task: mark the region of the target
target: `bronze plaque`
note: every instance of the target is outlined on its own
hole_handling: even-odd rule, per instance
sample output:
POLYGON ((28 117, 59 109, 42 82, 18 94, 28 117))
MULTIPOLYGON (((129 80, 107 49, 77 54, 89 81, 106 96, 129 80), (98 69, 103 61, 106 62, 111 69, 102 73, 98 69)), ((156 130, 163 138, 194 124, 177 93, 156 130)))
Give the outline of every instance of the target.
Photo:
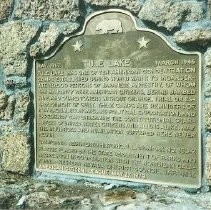
POLYGON ((91 177, 122 180, 145 183, 157 183, 194 188, 199 187, 201 182, 200 126, 200 54, 180 52, 172 48, 168 42, 154 31, 138 29, 132 16, 122 11, 115 11, 111 10, 92 15, 86 22, 83 32, 74 37, 70 37, 51 57, 35 61, 36 123, 36 170, 91 177))

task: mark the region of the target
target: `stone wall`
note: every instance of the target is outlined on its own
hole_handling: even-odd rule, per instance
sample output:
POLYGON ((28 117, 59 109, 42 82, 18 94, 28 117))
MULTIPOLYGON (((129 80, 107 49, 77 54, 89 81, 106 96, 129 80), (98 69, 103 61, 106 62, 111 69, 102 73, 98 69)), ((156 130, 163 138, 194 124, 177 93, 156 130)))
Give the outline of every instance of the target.
POLYGON ((97 0, 5 0, 1 0, 0 5, 0 170, 13 172, 21 174, 29 174, 33 172, 34 140, 33 120, 34 120, 32 81, 33 58, 39 56, 46 55, 58 46, 64 38, 81 30, 86 17, 95 11, 110 8, 116 8, 130 11, 136 18, 139 26, 155 30, 159 32, 169 40, 169 42, 177 48, 189 51, 197 51, 202 53, 202 79, 203 83, 202 92, 202 124, 203 166, 203 186, 211 184, 211 20, 210 15, 211 13, 206 0, 97 0))

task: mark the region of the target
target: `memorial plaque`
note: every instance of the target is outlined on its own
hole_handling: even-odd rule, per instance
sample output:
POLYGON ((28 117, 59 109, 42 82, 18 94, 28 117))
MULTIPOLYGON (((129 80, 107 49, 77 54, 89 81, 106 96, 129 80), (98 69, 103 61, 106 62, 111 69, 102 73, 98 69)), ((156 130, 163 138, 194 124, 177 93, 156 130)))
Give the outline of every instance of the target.
POLYGON ((135 21, 129 13, 117 10, 110 10, 105 12, 96 13, 86 21, 83 32, 66 40, 58 50, 48 58, 37 60, 35 64, 36 121, 36 170, 41 171, 100 178, 122 180, 145 183, 156 183, 195 188, 200 186, 201 180, 200 115, 200 53, 187 53, 173 49, 167 41, 154 31, 140 29, 136 26, 135 21))

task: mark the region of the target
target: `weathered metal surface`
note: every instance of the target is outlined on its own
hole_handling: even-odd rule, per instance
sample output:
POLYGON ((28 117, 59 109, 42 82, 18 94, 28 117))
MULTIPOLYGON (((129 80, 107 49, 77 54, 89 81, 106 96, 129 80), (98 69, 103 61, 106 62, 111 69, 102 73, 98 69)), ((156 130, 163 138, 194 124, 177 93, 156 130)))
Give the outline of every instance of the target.
POLYGON ((159 36, 151 31, 144 31, 136 29, 133 22, 128 15, 118 12, 107 12, 92 17, 88 22, 85 32, 68 40, 51 59, 36 61, 35 79, 36 90, 36 168, 40 171, 48 171, 93 177, 125 180, 138 182, 161 183, 191 187, 200 187, 201 174, 200 163, 201 159, 200 150, 200 127, 199 123, 200 113, 199 109, 200 71, 200 56, 196 54, 188 54, 175 51, 159 36))

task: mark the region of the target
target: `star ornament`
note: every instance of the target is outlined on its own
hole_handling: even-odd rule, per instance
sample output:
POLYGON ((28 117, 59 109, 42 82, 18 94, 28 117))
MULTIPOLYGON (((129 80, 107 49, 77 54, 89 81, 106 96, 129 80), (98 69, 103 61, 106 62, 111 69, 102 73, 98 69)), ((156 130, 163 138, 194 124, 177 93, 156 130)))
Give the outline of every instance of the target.
POLYGON ((147 48, 147 46, 150 41, 151 40, 145 40, 145 37, 141 37, 143 38, 140 38, 137 42, 140 44, 139 49, 146 48, 147 48))
POLYGON ((74 48, 74 52, 80 51, 79 52, 83 50, 81 49, 83 45, 84 44, 80 41, 75 41, 77 42, 73 45, 72 45, 74 48))

